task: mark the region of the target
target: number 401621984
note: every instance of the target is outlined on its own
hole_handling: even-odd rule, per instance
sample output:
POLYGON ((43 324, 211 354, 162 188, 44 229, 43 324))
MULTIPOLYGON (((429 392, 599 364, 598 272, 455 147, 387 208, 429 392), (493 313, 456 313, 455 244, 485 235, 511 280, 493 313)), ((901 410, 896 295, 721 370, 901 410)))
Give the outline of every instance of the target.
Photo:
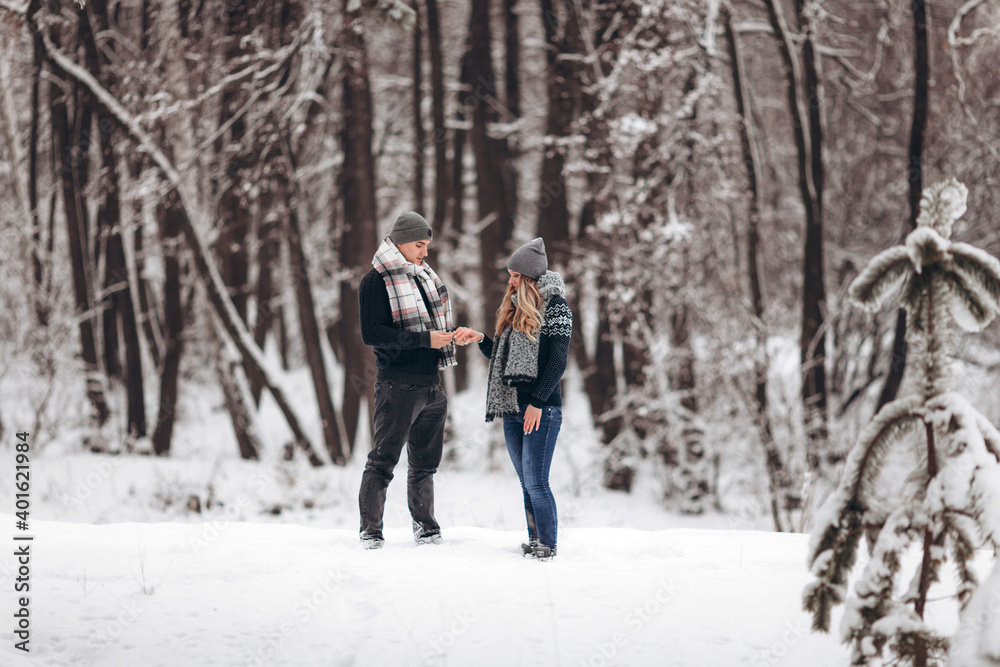
POLYGON ((15 463, 16 515, 18 520, 17 527, 22 530, 28 530, 27 524, 30 511, 30 464, 28 436, 28 432, 21 432, 16 434, 18 441, 15 446, 16 452, 15 463))

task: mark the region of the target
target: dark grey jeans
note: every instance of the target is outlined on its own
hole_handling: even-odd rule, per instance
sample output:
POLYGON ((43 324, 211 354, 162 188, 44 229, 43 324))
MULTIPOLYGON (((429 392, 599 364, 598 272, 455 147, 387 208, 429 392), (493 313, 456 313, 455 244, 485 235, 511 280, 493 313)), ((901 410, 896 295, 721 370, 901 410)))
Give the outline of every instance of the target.
POLYGON ((448 405, 447 397, 439 383, 423 386, 385 381, 375 383, 374 399, 375 405, 373 447, 369 454, 362 478, 359 496, 361 531, 381 535, 387 486, 393 478, 393 471, 406 443, 408 458, 407 492, 409 511, 414 522, 423 534, 439 532, 440 528, 434 517, 433 477, 442 458, 444 432, 448 405))

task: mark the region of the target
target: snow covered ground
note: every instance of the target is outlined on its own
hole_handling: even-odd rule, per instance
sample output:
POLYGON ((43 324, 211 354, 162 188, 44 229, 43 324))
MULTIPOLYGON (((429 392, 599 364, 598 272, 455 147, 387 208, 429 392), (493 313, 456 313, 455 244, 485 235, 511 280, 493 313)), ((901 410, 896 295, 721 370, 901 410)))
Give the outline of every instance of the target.
MULTIPOLYGON (((820 667, 846 664, 847 651, 834 636, 812 634, 800 603, 808 535, 770 533, 753 451, 720 439, 725 510, 689 518, 665 511, 655 474, 642 473, 632 494, 610 492, 600 485, 599 449, 579 394, 571 391, 552 473, 560 520, 559 556, 548 564, 521 557, 519 545, 525 536, 520 490, 495 425, 483 426, 481 396, 472 391, 453 400, 450 444, 455 451, 436 477, 436 510, 445 535, 443 545, 413 545, 405 496, 405 456, 389 489, 385 518, 387 545, 382 551, 363 551, 357 541, 357 491, 365 456, 357 454, 346 467, 312 468, 302 461, 281 462, 276 451, 265 451, 263 462, 240 461, 221 402, 210 393, 186 392, 171 458, 84 453, 71 425, 39 445, 32 458, 31 656, 13 650, 14 577, 12 448, 0 445, 0 534, 7 542, 0 551, 0 665, 154 666, 159 665, 487 666, 556 665, 563 667, 658 666, 820 667)), ((955 609, 947 597, 953 580, 948 576, 928 611, 937 627, 953 628, 955 609)), ((260 421, 268 442, 282 442, 282 421, 265 398, 260 421)), ((308 382, 290 382, 308 415, 308 382)), ((32 423, 15 410, 7 410, 9 424, 32 423)), ((6 405, 18 406, 9 384, 6 405)))
MULTIPOLYGON (((386 530, 387 545, 382 551, 361 550, 354 530, 240 522, 89 525, 38 521, 32 548, 32 661, 16 656, 10 629, 5 630, 0 662, 6 665, 505 665, 754 665, 844 665, 845 650, 830 636, 812 635, 798 601, 803 583, 806 536, 747 531, 677 529, 649 531, 620 528, 576 528, 563 531, 559 556, 548 564, 520 557, 521 532, 467 527, 448 527, 443 544, 415 546, 405 527, 386 530)), ((3 590, 11 590, 12 558, 3 559, 3 590)), ((5 594, 4 616, 10 620, 13 606, 5 594)), ((11 526, 15 517, 0 514, 0 522, 11 526)))

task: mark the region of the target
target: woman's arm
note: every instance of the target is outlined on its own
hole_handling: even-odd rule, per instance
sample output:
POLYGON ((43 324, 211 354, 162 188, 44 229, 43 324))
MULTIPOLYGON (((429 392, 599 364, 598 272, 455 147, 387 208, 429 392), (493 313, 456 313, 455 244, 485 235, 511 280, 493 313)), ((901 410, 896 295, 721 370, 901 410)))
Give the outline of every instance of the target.
POLYGON ((542 407, 546 402, 564 373, 567 365, 570 341, 572 336, 572 313, 567 302, 561 297, 553 297, 549 302, 545 315, 545 322, 540 333, 540 345, 547 345, 549 353, 545 367, 539 369, 537 378, 528 403, 535 407, 542 407))
POLYGON ((483 338, 479 343, 479 349, 484 355, 487 359, 491 358, 493 345, 493 341, 490 337, 483 334, 483 338))

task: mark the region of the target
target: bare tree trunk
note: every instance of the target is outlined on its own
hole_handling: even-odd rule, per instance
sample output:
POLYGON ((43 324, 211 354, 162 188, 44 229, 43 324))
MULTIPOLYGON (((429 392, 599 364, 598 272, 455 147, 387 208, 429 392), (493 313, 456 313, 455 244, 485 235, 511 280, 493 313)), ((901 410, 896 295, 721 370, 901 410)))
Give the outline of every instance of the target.
POLYGON ((291 367, 289 352, 289 334, 284 312, 283 304, 279 304, 275 311, 275 315, 277 319, 277 340, 279 355, 281 359, 282 367, 286 371, 291 367))
POLYGON ((496 90, 491 48, 492 38, 489 2, 474 2, 472 6, 469 25, 470 45, 470 75, 474 88, 475 101, 472 111, 472 125, 470 140, 476 163, 478 215, 482 229, 480 233, 480 276, 483 289, 482 304, 484 324, 492 321, 492 316, 503 297, 507 283, 500 274, 500 260, 506 256, 513 227, 515 210, 511 208, 512 194, 506 140, 489 136, 489 126, 497 120, 496 107, 499 101, 496 90))
POLYGON ((31 115, 28 155, 28 197, 31 216, 32 257, 36 321, 42 327, 47 327, 51 308, 50 299, 46 286, 44 267, 49 258, 43 261, 43 252, 42 229, 39 214, 38 179, 39 174, 38 149, 40 138, 40 114, 41 110, 40 87, 43 51, 41 41, 37 36, 32 39, 33 51, 31 97, 31 115))
MULTIPOLYGON (((62 159, 56 165, 59 175, 70 255, 76 311, 79 318, 79 327, 83 365, 86 376, 86 393, 94 411, 94 416, 98 425, 103 426, 111 414, 106 400, 103 378, 98 365, 96 340, 90 300, 87 265, 88 256, 85 229, 81 216, 82 208, 80 202, 82 194, 78 192, 73 159, 73 142, 66 96, 58 84, 54 80, 50 85, 50 113, 52 125, 53 153, 62 159)), ((53 40, 58 44, 58 27, 53 25, 53 40)))
MULTIPOLYGON (((255 294, 256 310, 256 317, 253 327, 254 342, 262 351, 265 347, 267 336, 274 324, 274 300, 276 296, 274 273, 280 254, 280 235, 282 222, 277 211, 285 212, 282 204, 278 200, 273 181, 269 182, 261 196, 261 208, 263 215, 259 233, 258 272, 255 294)), ((248 373, 248 378, 255 404, 259 404, 262 388, 261 378, 255 373, 248 373)))
MULTIPOLYGON (((133 245, 135 253, 136 275, 137 280, 136 291, 138 295, 139 309, 137 319, 147 343, 151 358, 154 366, 159 367, 162 361, 163 332, 159 321, 157 309, 149 284, 145 277, 145 242, 142 225, 136 223, 133 238, 133 245)), ((132 174, 134 179, 141 177, 141 167, 135 163, 132 174)))
MULTIPOLYGON (((267 126, 252 139, 256 150, 266 156, 265 163, 260 170, 259 189, 255 238, 257 245, 256 262, 257 278, 254 290, 255 317, 251 327, 255 343, 260 349, 265 349, 268 334, 274 330, 276 299, 279 295, 276 289, 275 272, 281 257, 281 239, 288 213, 288 181, 286 161, 279 147, 281 122, 276 122, 267 126)), ((279 49, 293 38, 292 29, 301 23, 299 3, 282 0, 266 0, 255 7, 255 24, 268 26, 264 31, 266 48, 279 49)), ((259 404, 264 383, 256 372, 248 369, 247 374, 255 406, 259 404)), ((308 106, 303 125, 307 128, 301 135, 302 141, 308 141, 313 119, 320 105, 314 102, 308 106)), ((318 100, 323 98, 322 91, 316 91, 318 100)))
MULTIPOLYGON (((462 161, 464 153, 464 130, 455 129, 455 149, 453 170, 448 161, 448 134, 445 124, 445 97, 440 20, 437 0, 426 0, 426 11, 428 42, 431 71, 431 84, 435 182, 433 223, 444 230, 443 239, 447 254, 453 252, 459 241, 462 230, 462 196, 452 202, 454 178, 458 177, 458 187, 461 187, 462 161), (451 218, 447 213, 450 201, 457 210, 451 218)), ((456 391, 464 391, 468 386, 469 361, 473 351, 467 347, 458 346, 455 351, 459 364, 452 369, 456 391)), ((463 53, 460 75, 461 86, 458 98, 458 113, 460 120, 464 119, 462 102, 468 71, 467 50, 463 53)), ((456 322, 467 322, 466 305, 462 299, 453 301, 454 318, 456 322)))
POLYGON ((679 510, 686 514, 702 514, 707 507, 711 490, 709 484, 708 463, 704 447, 704 431, 697 422, 698 407, 696 394, 695 357, 691 344, 688 318, 690 309, 686 303, 681 303, 671 315, 671 343, 670 388, 681 395, 680 404, 683 409, 680 422, 678 450, 679 454, 678 471, 680 499, 679 510))
MULTIPOLYGON (((218 326, 213 320, 208 327, 214 332, 212 336, 217 375, 223 394, 225 407, 230 416, 241 457, 248 460, 258 460, 262 449, 261 442, 257 428, 250 390, 240 358, 235 349, 218 330, 218 326)), ((214 320, 215 315, 207 308, 202 317, 214 320)))
POLYGON ((805 408, 808 450, 817 452, 814 469, 824 468, 831 481, 836 477, 835 467, 844 460, 847 453, 831 449, 828 435, 828 393, 826 377, 826 339, 824 323, 825 294, 824 275, 823 230, 824 209, 823 205, 824 173, 822 150, 822 112, 824 101, 820 59, 815 56, 815 20, 806 17, 804 0, 795 0, 800 31, 804 36, 802 48, 806 95, 805 102, 809 124, 809 156, 814 196, 814 221, 807 225, 804 252, 802 336, 800 340, 801 360, 804 368, 802 400, 805 408))
POLYGON ((180 205, 174 192, 167 194, 157 208, 157 212, 164 265, 164 340, 163 363, 160 374, 159 410, 152 438, 153 452, 160 457, 170 454, 176 410, 180 364, 184 346, 183 331, 186 323, 185 310, 182 304, 182 277, 180 247, 182 240, 180 205))
MULTIPOLYGON (((504 106, 507 113, 500 119, 514 127, 521 115, 519 16, 516 9, 518 0, 504 0, 504 59, 505 63, 504 72, 504 106)), ((504 241, 509 241, 513 233, 514 221, 518 218, 519 195, 519 178, 518 159, 520 151, 516 135, 518 130, 514 130, 506 137, 497 140, 501 152, 499 156, 503 161, 501 167, 504 178, 504 188, 503 193, 506 199, 506 207, 510 217, 510 227, 506 232, 507 237, 504 241)))
POLYGON ((435 191, 434 215, 433 224, 443 225, 446 219, 448 202, 450 197, 450 183, 447 154, 447 134, 445 126, 443 68, 440 23, 437 0, 426 0, 426 12, 431 73, 431 85, 434 153, 435 191))
POLYGON ((520 50, 519 17, 517 10, 517 0, 504 0, 505 27, 504 31, 505 47, 505 106, 513 118, 521 117, 520 71, 520 50))
MULTIPOLYGON (((257 153, 256 149, 243 146, 244 140, 253 141, 246 136, 245 116, 238 113, 250 97, 241 84, 235 83, 226 87, 222 93, 220 125, 230 121, 230 128, 217 140, 216 151, 224 171, 221 177, 222 191, 219 200, 219 220, 221 227, 217 242, 213 249, 217 257, 220 273, 229 290, 230 297, 243 322, 247 322, 247 307, 249 266, 248 243, 251 221, 249 186, 250 174, 255 166, 257 153)), ((222 56, 225 62, 233 62, 244 55, 243 41, 253 30, 257 16, 251 5, 241 2, 230 2, 225 5, 226 38, 222 56)))
POLYGON ((579 20, 572 0, 562 0, 562 12, 558 11, 551 0, 540 0, 546 45, 547 121, 538 197, 535 203, 538 209, 537 226, 539 235, 545 239, 551 267, 564 273, 569 262, 570 232, 569 212, 565 176, 566 148, 563 141, 570 133, 579 111, 577 103, 580 83, 579 58, 581 53, 579 20))
MULTIPOLYGON (((909 148, 908 193, 910 216, 904 235, 916 227, 916 220, 919 214, 919 203, 923 187, 922 170, 923 147, 928 118, 929 100, 929 52, 926 5, 924 0, 914 0, 912 6, 914 25, 914 97, 909 148)), ((906 328, 907 324, 905 310, 898 310, 891 356, 887 376, 878 400, 876 412, 896 398, 903 379, 907 358, 906 328)))
MULTIPOLYGON (((765 0, 772 29, 775 36, 785 70, 787 99, 797 153, 799 187, 805 211, 802 326, 800 338, 800 361, 802 369, 802 384, 803 418, 806 436, 807 465, 811 471, 819 471, 837 462, 837 455, 828 451, 827 401, 825 374, 825 335, 823 331, 823 308, 825 300, 823 277, 822 212, 814 180, 816 173, 822 173, 820 144, 812 145, 811 141, 819 137, 819 109, 811 109, 808 118, 810 136, 808 140, 805 133, 806 123, 802 113, 803 101, 799 89, 799 81, 803 80, 797 55, 793 50, 779 0, 765 0)), ((806 79, 807 93, 811 86, 819 91, 816 69, 807 67, 806 79)), ((811 34, 806 34, 806 41, 811 40, 811 34)))
MULTIPOLYGON (((109 378, 122 381, 126 378, 121 358, 117 303, 108 285, 116 285, 124 273, 124 266, 119 267, 117 263, 122 256, 108 257, 108 247, 120 221, 117 193, 118 183, 116 165, 109 164, 115 159, 100 124, 102 118, 98 117, 98 137, 101 159, 95 179, 101 186, 93 243, 93 284, 102 286, 95 302, 99 314, 104 369, 109 378), (104 258, 105 276, 99 281, 97 274, 104 258)), ((78 13, 78 33, 84 55, 85 68, 109 90, 113 89, 103 74, 92 23, 97 23, 93 5, 89 4, 84 10, 78 13)), ((82 110, 88 117, 81 119, 78 129, 81 139, 76 145, 81 154, 81 176, 85 188, 88 179, 89 161, 83 154, 88 154, 93 137, 91 133, 93 108, 89 92, 81 86, 77 97, 79 103, 86 106, 82 110)), ((87 191, 81 187, 80 193, 87 191)))
POLYGON ((464 162, 466 142, 468 137, 468 132, 463 128, 469 119, 466 112, 474 102, 472 95, 471 64, 471 44, 467 42, 466 49, 460 61, 460 88, 457 96, 456 113, 456 128, 454 132, 453 155, 451 183, 452 189, 451 233, 457 240, 465 231, 465 212, 464 208, 465 196, 464 162))
POLYGON ((341 37, 343 60, 343 126, 341 137, 344 160, 340 177, 339 190, 343 204, 344 225, 340 241, 339 257, 345 277, 340 284, 340 336, 345 377, 342 410, 348 448, 354 450, 361 399, 370 399, 374 378, 374 359, 363 343, 360 330, 360 311, 358 289, 362 277, 368 270, 376 239, 375 169, 372 148, 373 126, 373 110, 369 83, 366 45, 363 31, 354 31, 354 23, 359 19, 357 11, 349 11, 350 0, 343 0, 344 27, 341 37))
POLYGON ((298 203, 298 195, 293 185, 289 187, 285 174, 279 172, 275 177, 279 193, 292 191, 293 195, 287 209, 287 237, 291 263, 293 267, 293 278, 300 324, 307 361, 313 381, 323 430, 325 445, 333 464, 344 465, 347 459, 341 437, 341 419, 334 407, 326 372, 326 366, 322 350, 320 334, 308 271, 308 262, 303 249, 302 238, 296 207, 298 203))
MULTIPOLYGON (((127 398, 127 431, 131 438, 144 437, 147 433, 142 362, 134 305, 127 267, 122 232, 119 174, 112 133, 113 120, 107 116, 98 118, 99 145, 102 159, 100 178, 102 200, 98 209, 99 224, 105 244, 105 272, 103 284, 103 310, 105 357, 109 376, 114 369, 125 382, 127 398), (119 340, 124 343, 125 363, 123 368, 119 352, 119 340)), ((110 58, 105 50, 103 57, 99 55, 94 33, 107 33, 110 27, 106 0, 92 0, 86 12, 81 14, 81 20, 93 22, 86 32, 87 51, 93 53, 88 59, 97 69, 91 73, 110 91, 115 87, 110 58)))
POLYGON ((754 394, 756 405, 754 421, 765 455, 771 501, 770 505, 775 531, 787 532, 793 527, 786 511, 798 505, 786 467, 785 460, 774 439, 770 416, 767 389, 769 362, 767 351, 767 334, 763 319, 765 306, 764 301, 763 275, 760 268, 759 205, 759 165, 748 91, 743 78, 743 62, 738 41, 732 27, 732 16, 727 6, 721 9, 727 43, 743 160, 747 170, 749 200, 748 207, 747 262, 750 296, 756 340, 754 359, 754 394))
MULTIPOLYGON (((465 231, 465 161, 468 132, 462 127, 469 120, 465 107, 468 103, 472 88, 471 83, 470 46, 467 44, 460 63, 460 84, 457 102, 456 120, 459 126, 454 130, 453 141, 453 161, 451 167, 450 188, 452 212, 448 234, 452 252, 458 247, 465 231)), ((455 389, 460 392, 469 387, 469 364, 473 357, 471 348, 467 346, 456 346, 456 355, 458 363, 454 368, 455 389)), ((473 314, 473 305, 470 301, 455 299, 453 316, 456 322, 468 322, 473 323, 481 312, 473 314)), ((485 331, 489 326, 490 320, 482 324, 485 331)))
POLYGON ((424 214, 425 188, 425 150, 426 134, 423 121, 422 105, 423 101, 422 89, 423 71, 423 51, 422 47, 423 33, 421 22, 420 4, 418 0, 413 0, 412 5, 416 15, 416 21, 413 33, 413 102, 414 143, 413 184, 414 210, 424 214))

